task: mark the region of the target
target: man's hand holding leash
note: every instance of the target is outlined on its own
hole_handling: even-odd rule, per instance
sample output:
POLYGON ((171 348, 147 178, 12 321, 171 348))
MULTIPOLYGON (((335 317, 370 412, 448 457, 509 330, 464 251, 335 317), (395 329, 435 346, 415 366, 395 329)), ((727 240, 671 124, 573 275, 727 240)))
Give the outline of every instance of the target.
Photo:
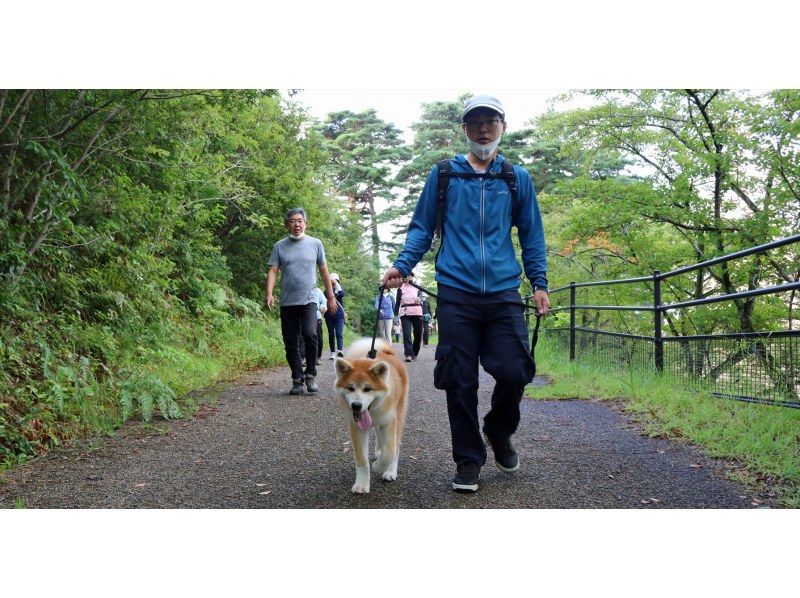
POLYGON ((549 310, 550 306, 549 297, 547 292, 541 289, 537 289, 534 293, 534 302, 536 306, 536 312, 538 316, 542 316, 546 315, 549 310))
POLYGON ((404 277, 397 268, 391 266, 386 272, 383 277, 382 282, 382 286, 385 288, 398 288, 402 285, 404 281, 404 277))

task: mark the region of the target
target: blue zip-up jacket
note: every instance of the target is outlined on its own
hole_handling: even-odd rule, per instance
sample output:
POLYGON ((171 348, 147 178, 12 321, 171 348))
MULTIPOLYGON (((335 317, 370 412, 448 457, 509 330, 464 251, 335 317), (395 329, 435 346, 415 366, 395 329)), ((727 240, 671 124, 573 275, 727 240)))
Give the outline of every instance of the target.
MULTIPOLYGON (((540 211, 533 184, 529 174, 524 168, 514 165, 518 198, 515 206, 507 183, 501 178, 466 178, 450 177, 445 206, 443 244, 437 260, 435 278, 439 283, 480 295, 518 289, 522 270, 516 258, 511 236, 511 226, 517 226, 525 273, 534 288, 547 289, 545 241, 540 211)), ((434 166, 427 180, 409 225, 405 246, 393 265, 405 276, 413 269, 430 247, 437 220, 438 206, 437 186, 438 180, 438 167, 434 166)), ((454 172, 475 172, 464 155, 459 155, 449 161, 454 172)), ((488 172, 501 173, 502 155, 497 155, 487 168, 488 172)))

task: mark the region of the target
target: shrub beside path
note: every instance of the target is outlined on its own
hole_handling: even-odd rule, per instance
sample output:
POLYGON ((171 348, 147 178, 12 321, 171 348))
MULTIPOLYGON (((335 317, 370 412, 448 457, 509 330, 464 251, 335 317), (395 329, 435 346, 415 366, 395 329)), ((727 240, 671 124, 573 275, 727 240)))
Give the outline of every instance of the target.
MULTIPOLYGON (((116 436, 93 439, 70 448, 56 450, 32 462, 0 474, 0 507, 53 508, 582 508, 752 508, 771 504, 744 486, 724 478, 726 463, 706 457, 699 448, 679 441, 644 437, 627 415, 600 402, 523 400, 521 426, 513 439, 521 460, 521 470, 511 475, 497 470, 491 456, 482 471, 480 491, 471 495, 454 493, 449 486, 455 468, 452 462, 444 393, 433 388, 434 346, 424 347, 418 360, 410 364, 411 394, 397 482, 387 483, 374 477, 369 495, 352 495, 354 468, 345 415, 339 412, 332 394, 333 362, 324 358, 317 377, 321 391, 318 395, 289 396, 290 380, 287 367, 254 372, 217 390, 217 399, 189 420, 156 420, 149 426, 129 422, 116 436)), ((493 380, 481 372, 480 417, 487 411, 493 380)))

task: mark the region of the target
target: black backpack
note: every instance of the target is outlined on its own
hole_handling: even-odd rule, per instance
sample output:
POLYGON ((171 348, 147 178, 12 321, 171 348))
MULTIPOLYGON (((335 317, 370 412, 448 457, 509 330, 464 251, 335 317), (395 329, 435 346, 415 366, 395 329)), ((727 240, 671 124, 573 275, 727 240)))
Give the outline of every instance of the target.
POLYGON ((515 209, 517 204, 517 186, 513 166, 508 160, 504 160, 501 165, 502 169, 501 173, 497 173, 453 172, 450 165, 450 159, 443 159, 436 163, 438 170, 438 183, 437 187, 438 197, 438 210, 436 228, 434 232, 434 243, 437 235, 440 241, 439 251, 441 248, 443 233, 444 215, 447 191, 449 183, 451 177, 462 178, 492 178, 503 179, 509 187, 515 209))

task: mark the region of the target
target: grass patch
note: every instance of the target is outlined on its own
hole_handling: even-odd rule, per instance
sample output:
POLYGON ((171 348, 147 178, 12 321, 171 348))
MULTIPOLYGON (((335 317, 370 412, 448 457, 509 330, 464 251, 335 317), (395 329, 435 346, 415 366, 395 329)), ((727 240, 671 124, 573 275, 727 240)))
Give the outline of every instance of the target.
POLYGON ((800 410, 744 403, 713 397, 707 391, 689 386, 683 381, 666 374, 631 370, 609 370, 587 358, 572 363, 561 346, 544 341, 537 346, 537 368, 540 374, 550 379, 553 384, 542 387, 528 387, 527 394, 534 399, 621 399, 629 412, 636 414, 649 435, 685 438, 703 447, 711 456, 733 460, 744 466, 737 475, 738 480, 752 484, 765 483, 775 488, 782 503, 790 507, 800 507, 800 410))

